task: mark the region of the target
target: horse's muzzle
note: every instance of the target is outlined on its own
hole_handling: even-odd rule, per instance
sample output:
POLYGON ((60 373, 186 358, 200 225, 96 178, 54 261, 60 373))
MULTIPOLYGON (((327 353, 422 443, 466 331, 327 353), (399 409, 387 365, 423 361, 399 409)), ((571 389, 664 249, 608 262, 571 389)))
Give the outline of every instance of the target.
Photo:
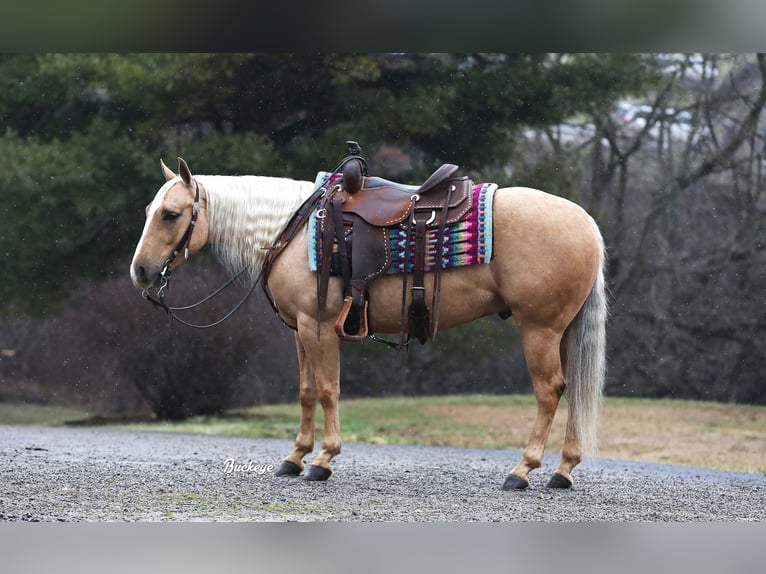
POLYGON ((130 270, 131 279, 135 287, 142 289, 147 289, 152 287, 156 283, 158 278, 160 275, 160 269, 137 264, 132 264, 130 270))

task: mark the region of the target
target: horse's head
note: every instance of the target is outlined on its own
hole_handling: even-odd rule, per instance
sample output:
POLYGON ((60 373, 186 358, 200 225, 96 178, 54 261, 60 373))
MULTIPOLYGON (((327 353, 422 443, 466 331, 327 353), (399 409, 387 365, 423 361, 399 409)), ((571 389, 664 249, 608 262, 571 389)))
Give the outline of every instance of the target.
POLYGON ((171 269, 180 266, 190 253, 194 253, 204 246, 208 238, 208 226, 205 209, 205 195, 203 187, 195 180, 184 160, 179 158, 179 175, 174 174, 161 159, 161 166, 166 182, 159 190, 154 199, 146 208, 146 220, 142 235, 137 245, 130 269, 131 278, 135 286, 146 289, 157 284, 159 278, 171 269))

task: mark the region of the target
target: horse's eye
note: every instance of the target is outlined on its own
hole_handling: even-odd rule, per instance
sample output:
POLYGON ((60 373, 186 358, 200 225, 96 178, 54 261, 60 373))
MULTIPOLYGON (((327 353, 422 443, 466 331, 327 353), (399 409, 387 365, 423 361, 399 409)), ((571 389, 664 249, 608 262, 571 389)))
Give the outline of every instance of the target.
POLYGON ((176 212, 172 212, 168 211, 169 212, 164 212, 162 217, 164 221, 175 221, 180 215, 180 214, 176 212))

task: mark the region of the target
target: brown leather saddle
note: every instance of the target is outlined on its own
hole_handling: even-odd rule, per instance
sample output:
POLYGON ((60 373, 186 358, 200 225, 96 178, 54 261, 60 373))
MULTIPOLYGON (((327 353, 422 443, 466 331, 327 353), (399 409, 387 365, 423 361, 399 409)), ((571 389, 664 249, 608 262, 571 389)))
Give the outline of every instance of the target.
POLYGON ((366 161, 361 157, 361 150, 355 142, 347 142, 350 153, 336 170, 342 173, 342 179, 328 187, 319 201, 321 255, 318 264, 318 302, 320 317, 325 307, 333 256, 335 261, 335 273, 343 278, 344 302, 335 324, 336 333, 343 340, 361 341, 371 336, 368 314, 368 285, 375 279, 386 273, 391 263, 389 232, 394 226, 406 231, 406 255, 412 253, 412 261, 406 261, 406 269, 412 268, 411 302, 405 314, 409 273, 403 273, 402 308, 398 349, 406 345, 405 336, 417 338, 422 344, 435 336, 438 326, 441 259, 445 227, 459 221, 468 214, 472 206, 472 183, 467 177, 453 177, 459 166, 443 164, 421 185, 406 185, 367 175, 366 161), (434 286, 430 307, 426 304, 424 283, 429 233, 436 235, 434 286), (333 255, 333 244, 337 244, 337 255, 333 255))

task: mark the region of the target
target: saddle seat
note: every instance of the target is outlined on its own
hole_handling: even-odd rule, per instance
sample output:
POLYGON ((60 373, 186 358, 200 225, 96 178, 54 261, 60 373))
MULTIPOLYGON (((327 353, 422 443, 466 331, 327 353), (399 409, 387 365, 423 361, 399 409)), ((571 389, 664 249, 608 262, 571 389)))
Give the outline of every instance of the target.
POLYGON ((400 183, 388 180, 381 177, 374 176, 372 177, 366 177, 364 186, 366 189, 386 187, 393 188, 405 193, 416 193, 422 186, 400 183))
POLYGON ((468 178, 448 180, 448 176, 444 177, 444 173, 457 171, 457 166, 445 164, 449 169, 442 172, 438 180, 434 185, 420 186, 400 184, 377 177, 363 178, 361 189, 353 193, 348 191, 342 206, 343 213, 359 216, 371 225, 378 227, 389 227, 404 223, 413 210, 419 212, 432 212, 434 216, 445 208, 449 210, 447 224, 460 220, 471 207, 471 199, 470 186, 464 184, 468 178), (451 190, 449 185, 444 184, 450 180, 451 190))

